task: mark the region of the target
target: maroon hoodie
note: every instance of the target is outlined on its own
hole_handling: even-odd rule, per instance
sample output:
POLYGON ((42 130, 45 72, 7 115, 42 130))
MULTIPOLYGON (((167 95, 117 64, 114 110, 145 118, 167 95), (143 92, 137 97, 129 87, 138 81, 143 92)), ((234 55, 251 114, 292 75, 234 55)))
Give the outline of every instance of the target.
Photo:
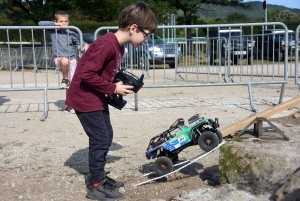
POLYGON ((124 52, 124 46, 120 46, 118 41, 114 33, 110 32, 100 37, 91 44, 78 63, 76 70, 68 91, 66 100, 66 104, 77 111, 84 112, 89 112, 107 109, 108 105, 105 101, 105 94, 110 95, 114 93, 116 86, 112 82, 121 65, 122 59, 124 52))

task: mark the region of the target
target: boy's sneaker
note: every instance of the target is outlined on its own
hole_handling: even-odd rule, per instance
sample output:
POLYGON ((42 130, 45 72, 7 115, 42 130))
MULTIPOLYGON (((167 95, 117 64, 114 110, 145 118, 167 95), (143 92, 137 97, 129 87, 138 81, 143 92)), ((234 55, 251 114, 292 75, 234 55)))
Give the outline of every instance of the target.
POLYGON ((107 176, 110 172, 108 171, 109 172, 105 172, 105 178, 107 179, 107 183, 108 183, 116 188, 119 188, 124 186, 124 182, 118 181, 115 180, 107 176))
POLYGON ((63 89, 67 89, 69 86, 69 80, 67 78, 63 78, 59 88, 63 89))
POLYGON ((106 179, 104 179, 97 188, 94 188, 92 184, 88 185, 87 188, 87 192, 86 197, 93 200, 110 201, 118 200, 119 199, 123 198, 123 194, 118 191, 118 189, 108 183, 106 179))
MULTIPOLYGON (((115 188, 119 188, 124 186, 124 182, 118 181, 115 180, 107 176, 107 174, 111 173, 108 171, 109 172, 105 172, 105 179, 107 183, 108 183, 115 188)), ((85 176, 85 183, 87 187, 90 185, 91 185, 90 178, 90 176, 85 176)))
POLYGON ((69 112, 69 113, 74 114, 75 114, 75 111, 72 107, 69 112))
POLYGON ((64 110, 65 110, 65 112, 73 114, 75 114, 75 110, 72 108, 68 106, 66 106, 64 110))

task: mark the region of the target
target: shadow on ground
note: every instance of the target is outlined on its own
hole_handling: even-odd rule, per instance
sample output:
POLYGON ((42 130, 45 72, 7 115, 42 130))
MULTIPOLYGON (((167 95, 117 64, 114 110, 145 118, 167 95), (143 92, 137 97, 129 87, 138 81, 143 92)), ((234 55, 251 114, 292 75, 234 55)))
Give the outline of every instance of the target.
POLYGON ((11 100, 9 99, 4 96, 0 96, 0 106, 4 104, 5 102, 9 102, 11 100))
MULTIPOLYGON (((178 164, 183 163, 180 165, 176 165, 175 163, 175 167, 173 167, 173 171, 174 171, 178 170, 178 171, 179 172, 184 175, 190 177, 194 176, 199 175, 198 170, 203 169, 203 165, 199 163, 196 162, 191 164, 188 166, 180 170, 179 171, 178 169, 185 165, 184 160, 179 160, 177 163, 178 164)), ((139 169, 139 172, 143 174, 148 174, 149 174, 148 176, 149 179, 153 179, 160 176, 155 174, 155 162, 150 162, 150 163, 142 165, 139 169), (153 173, 151 174, 148 173, 153 173)), ((155 180, 161 182, 166 182, 167 180, 168 179, 164 177, 160 179, 155 180)))
MULTIPOLYGON (((79 173, 85 175, 89 174, 88 159, 88 147, 77 151, 70 156, 65 162, 64 165, 74 169, 75 170, 79 173)), ((108 153, 107 158, 107 163, 112 163, 116 161, 121 159, 121 157, 117 156, 110 155, 111 151, 115 151, 121 149, 122 147, 121 145, 113 142, 108 153)))
POLYGON ((59 100, 55 102, 54 103, 55 107, 56 106, 61 110, 63 110, 65 105, 65 100, 59 100))
POLYGON ((200 178, 202 181, 206 181, 207 179, 207 184, 211 186, 219 185, 220 184, 219 169, 219 165, 215 165, 210 167, 205 168, 203 172, 201 173, 200 174, 200 178))

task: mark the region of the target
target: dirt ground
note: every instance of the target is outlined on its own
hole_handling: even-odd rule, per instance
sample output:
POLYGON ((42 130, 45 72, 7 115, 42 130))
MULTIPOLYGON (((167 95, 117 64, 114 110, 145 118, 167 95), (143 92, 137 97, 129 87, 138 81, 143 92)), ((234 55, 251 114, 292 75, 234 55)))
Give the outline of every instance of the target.
POLYGON ((300 117, 300 111, 296 111, 292 113, 289 115, 283 117, 273 118, 272 117, 272 122, 276 122, 283 125, 283 126, 290 127, 295 126, 299 126, 300 124, 300 120, 299 115, 300 117))
MULTIPOLYGON (((207 180, 207 173, 213 173, 218 171, 219 151, 216 151, 170 177, 138 186, 133 186, 152 177, 141 177, 145 173, 149 172, 154 161, 146 159, 145 152, 150 139, 165 130, 178 118, 187 119, 195 114, 199 114, 206 118, 219 118, 221 129, 239 121, 253 114, 250 108, 247 89, 244 85, 232 87, 198 87, 161 89, 141 89, 138 95, 139 101, 139 110, 134 112, 134 101, 132 95, 124 98, 129 102, 123 110, 111 109, 111 118, 114 131, 114 141, 108 156, 107 170, 111 172, 110 176, 118 180, 124 180, 125 186, 122 190, 126 201, 170 200, 184 191, 191 192, 198 189, 204 189, 203 192, 210 192, 214 198, 221 197, 222 190, 217 190, 211 187, 207 180)), ((50 108, 46 121, 39 121, 43 115, 43 91, 26 91, 0 92, 0 197, 2 201, 21 200, 65 200, 80 201, 85 200, 86 190, 83 177, 88 174, 88 139, 75 115, 59 111, 64 102, 64 90, 53 90, 48 92, 48 97, 50 108)), ((276 85, 263 85, 261 86, 253 86, 254 105, 258 113, 270 108, 279 102, 280 86, 276 85)), ((276 124, 288 136, 297 136, 300 123, 298 118, 294 118, 288 115, 299 111, 299 106, 275 118, 276 124)), ((180 153, 179 160, 181 161, 193 158, 203 153, 197 145, 186 149, 180 153)), ((292 79, 286 87, 284 102, 300 95, 292 79)), ((300 147, 299 143, 294 143, 295 149, 300 147)), ((259 200, 259 196, 252 196, 253 200, 259 200)))

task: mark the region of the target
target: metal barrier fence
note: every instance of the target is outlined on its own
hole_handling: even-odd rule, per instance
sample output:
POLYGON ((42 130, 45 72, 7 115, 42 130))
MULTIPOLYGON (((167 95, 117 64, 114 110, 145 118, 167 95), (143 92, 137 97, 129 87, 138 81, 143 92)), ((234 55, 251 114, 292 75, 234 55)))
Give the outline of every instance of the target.
MULTIPOLYGON (((289 77, 295 77, 293 61, 295 53, 295 43, 291 49, 289 45, 288 29, 285 24, 278 22, 271 23, 226 24, 218 25, 193 25, 159 26, 156 33, 161 36, 161 41, 157 42, 156 35, 150 35, 147 44, 135 49, 130 46, 132 45, 127 46, 128 52, 128 67, 131 71, 140 70, 148 75, 144 87, 151 88, 184 87, 207 86, 222 86, 247 85, 250 103, 252 110, 256 111, 253 104, 252 85, 267 84, 281 84, 281 91, 279 99, 280 104, 283 98, 285 86, 289 77), (175 30, 182 38, 187 38, 189 29, 195 35, 194 39, 177 40, 176 42, 168 43, 166 37, 169 29, 175 30), (281 29, 283 32, 283 37, 276 41, 271 42, 272 39, 280 34, 268 33, 265 29, 266 26, 270 29, 281 29), (200 32, 206 32, 207 37, 204 39, 199 37, 200 32), (254 34, 254 30, 262 30, 261 34, 254 34), (247 29, 250 34, 244 34, 243 29, 247 29), (227 36, 223 36, 226 32, 227 36)), ((115 30, 119 27, 99 27, 94 34, 95 38, 100 31, 108 31, 115 30)))
POLYGON ((18 61, 17 50, 15 48, 11 49, 3 48, 1 49, 0 50, 0 70, 4 69, 8 66, 10 66, 14 67, 14 71, 17 70, 19 63, 18 65, 18 61))
MULTIPOLYGON (((292 44, 289 40, 289 31, 285 24, 278 22, 268 23, 230 24, 212 25, 193 25, 159 26, 156 33, 149 36, 148 43, 136 48, 129 44, 125 48, 122 67, 137 75, 146 74, 144 81, 146 88, 191 87, 224 86, 244 85, 248 87, 250 105, 252 110, 256 111, 253 104, 252 85, 269 84, 281 84, 281 91, 279 99, 280 104, 283 98, 285 86, 289 77, 295 77, 295 82, 299 85, 298 57, 299 53, 299 26, 296 32, 296 44, 292 44), (284 37, 275 42, 271 40, 279 34, 265 32, 265 26, 273 30, 280 28, 283 32, 284 37), (180 35, 180 39, 170 41, 168 35, 171 29, 174 38, 180 35), (248 30, 248 34, 244 34, 243 29, 248 30), (261 30, 262 33, 256 34, 257 30, 261 30), (207 37, 200 37, 204 32, 207 37), (195 37, 189 37, 191 32, 195 37)), ((45 30, 50 29, 57 29, 57 27, 46 26, 6 27, 0 27, 0 31, 5 30, 8 36, 7 47, 0 49, 0 69, 10 69, 9 84, 0 87, 0 91, 27 90, 44 90, 44 119, 48 116, 47 90, 59 89, 60 79, 60 73, 51 73, 54 69, 59 70, 54 66, 51 48, 45 44, 41 47, 37 47, 34 35, 34 30, 43 30, 42 38, 46 41, 45 30), (13 71, 19 70, 23 72, 25 68, 33 68, 34 83, 28 83, 24 74, 21 81, 15 81, 13 71), (11 47, 9 37, 9 30, 18 30, 20 39, 18 47, 11 47), (22 33, 25 29, 31 31, 32 39, 30 47, 23 47, 22 33), (38 69, 45 69, 46 76, 42 82, 39 78, 38 69), (54 79, 58 82, 49 82, 49 77, 57 74, 54 79)), ((115 31, 119 28, 115 27, 99 27, 94 34, 95 40, 99 32, 115 31)), ((81 31, 77 27, 69 26, 68 29, 73 29, 79 34, 82 46, 83 39, 81 31)), ((138 97, 135 93, 135 109, 138 110, 138 97)), ((82 52, 78 51, 77 58, 79 59, 82 52)))
MULTIPOLYGON (((56 30, 61 28, 57 26, 0 26, 0 30, 1 34, 6 35, 7 40, 0 48, 0 70, 9 70, 9 77, 0 78, 6 82, 0 86, 0 91, 27 91, 40 90, 44 91, 44 114, 43 118, 46 119, 48 115, 48 90, 55 90, 59 89, 60 82, 61 80, 59 70, 53 63, 54 58, 52 54, 52 48, 48 46, 46 30, 51 29, 56 30), (10 32, 17 32, 20 41, 10 41, 10 32), (31 42, 24 42, 22 33, 28 32, 31 38, 31 42), (41 43, 34 40, 38 37, 41 38, 45 41, 43 45, 37 46, 41 43), (33 76, 25 72, 25 68, 33 69, 33 76), (13 73, 19 69, 23 75, 18 76, 13 73), (41 68, 44 73, 38 73, 41 68)), ((71 26, 67 26, 64 28, 76 31, 80 39, 80 47, 83 43, 83 39, 82 32, 77 27, 71 26)), ((77 59, 80 57, 81 53, 75 45, 75 56, 77 59)), ((28 37, 25 41, 29 41, 28 37)))
POLYGON ((52 48, 50 47, 45 47, 47 48, 39 47, 35 47, 34 49, 30 47, 21 47, 23 48, 17 47, 19 48, 4 48, 0 49, 1 58, 0 56, 0 58, 2 62, 1 65, 1 69, 5 69, 10 67, 10 66, 14 68, 14 71, 21 70, 19 69, 26 68, 33 68, 33 71, 37 71, 40 68, 44 69, 47 65, 49 69, 50 68, 56 68, 54 62, 53 63, 52 48), (10 61, 10 63, 7 62, 10 61), (8 52, 10 51, 11 53, 8 52))
MULTIPOLYGON (((295 61, 295 84, 298 85, 299 91, 300 89, 300 83, 299 79, 300 75, 299 66, 299 54, 296 54, 295 61)), ((300 25, 299 25, 296 30, 296 46, 295 50, 296 52, 300 52, 300 25)))

